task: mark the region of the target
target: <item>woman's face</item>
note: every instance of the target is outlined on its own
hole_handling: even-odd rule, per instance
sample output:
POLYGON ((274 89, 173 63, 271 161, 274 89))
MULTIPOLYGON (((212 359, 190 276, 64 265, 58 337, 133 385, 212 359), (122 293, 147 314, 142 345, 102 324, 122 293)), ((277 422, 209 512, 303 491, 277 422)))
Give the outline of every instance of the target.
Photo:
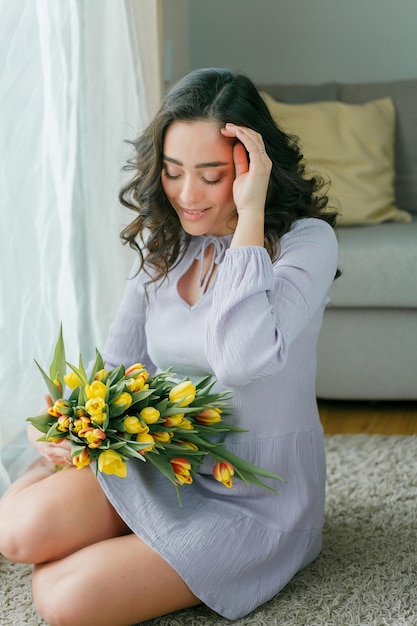
POLYGON ((188 122, 176 121, 169 126, 166 132, 163 149, 161 181, 164 191, 169 201, 179 217, 182 227, 188 234, 196 236, 203 235, 223 236, 234 232, 237 216, 232 190, 235 174, 232 142, 221 134, 219 128, 207 121, 194 121, 188 122))

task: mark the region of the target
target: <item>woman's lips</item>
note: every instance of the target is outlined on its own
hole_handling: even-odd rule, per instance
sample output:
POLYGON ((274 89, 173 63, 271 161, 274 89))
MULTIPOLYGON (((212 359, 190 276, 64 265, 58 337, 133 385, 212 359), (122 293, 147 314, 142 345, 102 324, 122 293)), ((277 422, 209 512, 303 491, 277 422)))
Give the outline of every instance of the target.
POLYGON ((180 209, 185 218, 191 221, 196 221, 202 217, 204 213, 209 209, 207 208, 199 210, 195 210, 187 209, 183 207, 180 207, 180 209))

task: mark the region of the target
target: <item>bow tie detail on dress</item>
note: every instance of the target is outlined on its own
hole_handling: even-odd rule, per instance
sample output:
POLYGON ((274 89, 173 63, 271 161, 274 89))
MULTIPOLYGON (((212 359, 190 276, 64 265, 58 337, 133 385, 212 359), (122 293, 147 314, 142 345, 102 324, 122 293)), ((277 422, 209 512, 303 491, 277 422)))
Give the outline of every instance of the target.
POLYGON ((216 237, 204 237, 201 247, 198 251, 195 258, 200 261, 199 285, 201 286, 202 293, 205 293, 214 270, 214 266, 222 262, 223 259, 228 246, 224 239, 216 237), (205 258, 206 252, 209 246, 214 246, 213 252, 208 269, 205 272, 205 258))

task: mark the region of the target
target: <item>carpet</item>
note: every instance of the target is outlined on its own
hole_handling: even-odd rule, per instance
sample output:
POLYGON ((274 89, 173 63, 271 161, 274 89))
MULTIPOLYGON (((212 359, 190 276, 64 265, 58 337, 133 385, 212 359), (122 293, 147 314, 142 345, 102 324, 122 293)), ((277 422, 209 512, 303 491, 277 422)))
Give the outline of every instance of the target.
MULTIPOLYGON (((326 437, 328 477, 323 551, 316 561, 298 574, 280 594, 245 618, 232 622, 237 626, 417 626, 417 540, 416 521, 417 499, 417 436, 337 435, 326 437)), ((30 567, 9 563, 0 556, 0 626, 46 626, 34 610, 31 600, 30 583, 30 567)), ((220 617, 205 607, 182 611, 147 622, 145 626, 225 626, 232 623, 220 617)))

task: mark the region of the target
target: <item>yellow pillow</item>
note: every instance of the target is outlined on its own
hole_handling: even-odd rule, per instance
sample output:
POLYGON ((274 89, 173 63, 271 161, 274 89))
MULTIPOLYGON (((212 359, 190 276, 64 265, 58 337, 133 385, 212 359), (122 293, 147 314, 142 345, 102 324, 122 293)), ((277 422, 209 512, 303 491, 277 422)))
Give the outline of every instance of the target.
POLYGON ((302 104, 289 104, 276 101, 266 93, 261 93, 275 121, 284 131, 298 136, 308 172, 321 174, 330 180, 329 196, 331 208, 337 208, 341 214, 338 219, 338 225, 352 225, 377 223, 389 220, 406 222, 411 221, 411 214, 395 207, 394 178, 394 152, 395 110, 392 100, 388 98, 372 101, 362 105, 356 105, 333 101, 302 104))

